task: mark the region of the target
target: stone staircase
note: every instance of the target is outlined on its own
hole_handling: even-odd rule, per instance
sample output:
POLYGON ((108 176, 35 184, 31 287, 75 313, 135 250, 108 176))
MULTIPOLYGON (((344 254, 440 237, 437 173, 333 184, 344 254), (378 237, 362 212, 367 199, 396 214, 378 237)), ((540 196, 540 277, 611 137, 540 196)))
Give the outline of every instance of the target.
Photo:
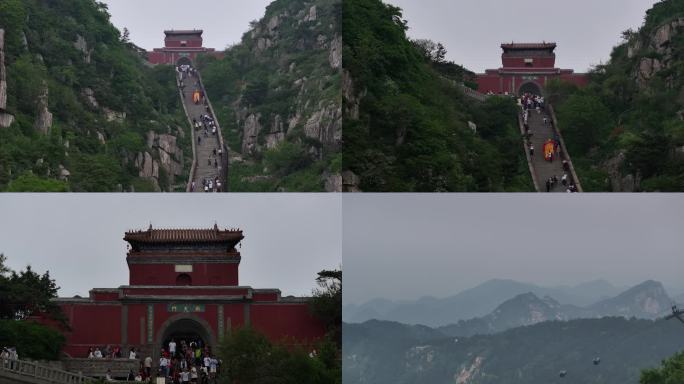
POLYGON ((184 81, 186 87, 181 92, 181 96, 186 114, 191 125, 193 119, 200 121, 200 116, 204 114, 208 114, 214 118, 218 127, 216 135, 210 132, 205 136, 203 128, 197 129, 192 128, 192 134, 194 158, 193 167, 187 191, 190 191, 190 185, 194 180, 195 186, 194 192, 203 192, 203 180, 209 179, 213 180, 218 177, 221 181, 222 185, 222 191, 226 191, 226 172, 228 153, 223 141, 220 126, 208 99, 207 100, 209 112, 207 112, 207 106, 203 103, 195 104, 192 100, 192 93, 197 89, 203 90, 206 98, 206 92, 201 81, 201 76, 198 71, 196 77, 186 77, 184 81), (223 148, 223 156, 213 155, 214 150, 218 152, 219 148, 223 148))
POLYGON ((134 372, 138 372, 140 368, 140 360, 136 359, 128 359, 124 358, 114 359, 106 359, 70 358, 62 360, 65 370, 72 372, 79 372, 85 376, 90 377, 104 377, 107 371, 110 370, 113 377, 118 377, 123 378, 127 376, 130 370, 134 372))
MULTIPOLYGON (((528 121, 530 137, 525 139, 525 150, 535 186, 535 189, 539 192, 546 192, 546 180, 554 176, 560 180, 564 173, 568 174, 568 185, 571 183, 576 185, 579 192, 582 192, 581 185, 574 170, 571 160, 557 127, 557 122, 551 106, 550 105, 548 111, 542 109, 539 114, 536 110, 530 110, 530 115, 528 121), (558 139, 561 143, 561 154, 560 158, 554 158, 553 163, 544 159, 543 147, 548 139, 558 139), (534 155, 530 157, 529 150, 530 142, 534 147, 534 155), (564 170, 563 165, 563 160, 567 160, 569 170, 564 170), (544 124, 544 118, 549 122, 544 124)), ((550 192, 566 192, 566 187, 559 182, 552 188, 550 192)), ((524 134, 524 129, 522 125, 522 118, 520 118, 520 132, 524 134)))

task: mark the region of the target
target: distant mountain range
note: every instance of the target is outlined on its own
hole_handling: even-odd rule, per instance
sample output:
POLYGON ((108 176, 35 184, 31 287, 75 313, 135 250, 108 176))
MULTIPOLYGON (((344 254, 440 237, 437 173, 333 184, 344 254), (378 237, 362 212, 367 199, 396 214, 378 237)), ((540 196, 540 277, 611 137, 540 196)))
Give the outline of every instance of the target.
POLYGON ((613 316, 632 317, 647 319, 654 319, 666 315, 670 310, 672 299, 668 297, 661 283, 653 281, 646 281, 612 298, 606 299, 586 307, 562 304, 550 297, 539 298, 531 292, 518 295, 500 305, 492 312, 484 316, 466 320, 462 320, 454 324, 443 326, 438 328, 443 334, 454 336, 470 336, 480 334, 490 334, 504 331, 516 327, 532 325, 547 321, 586 318, 597 318, 613 316))
MULTIPOLYGON (((362 305, 345 305, 343 312, 344 321, 360 323, 372 319, 396 321, 406 324, 421 324, 435 327, 456 323, 460 321, 483 317, 492 313, 503 303, 517 296, 529 294, 541 299, 549 308, 540 307, 544 319, 549 314, 548 310, 556 311, 551 318, 568 319, 584 317, 594 317, 607 315, 632 316, 651 319, 659 316, 669 309, 672 299, 668 297, 662 284, 650 280, 627 290, 617 287, 604 280, 598 280, 574 286, 545 287, 510 280, 494 279, 449 297, 441 299, 426 297, 413 301, 395 302, 378 298, 362 305)), ((534 300, 529 295, 518 300, 534 300)))
MULTIPOLYGON (((343 384, 385 383, 402 384, 424 383, 497 384, 563 383, 612 384, 637 383, 642 369, 657 366, 661 360, 684 348, 684 327, 678 321, 631 319, 620 317, 605 317, 600 319, 581 319, 566 321, 548 321, 528 326, 518 327, 497 334, 468 337, 456 337, 445 335, 442 331, 423 326, 407 325, 394 322, 372 320, 361 324, 343 324, 343 384), (565 378, 558 377, 561 370, 568 371, 565 378), (600 358, 600 365, 593 364, 594 358, 600 358)), ((554 317, 556 312, 543 312, 556 305, 528 294, 517 297, 517 301, 540 307, 543 316, 554 317)))

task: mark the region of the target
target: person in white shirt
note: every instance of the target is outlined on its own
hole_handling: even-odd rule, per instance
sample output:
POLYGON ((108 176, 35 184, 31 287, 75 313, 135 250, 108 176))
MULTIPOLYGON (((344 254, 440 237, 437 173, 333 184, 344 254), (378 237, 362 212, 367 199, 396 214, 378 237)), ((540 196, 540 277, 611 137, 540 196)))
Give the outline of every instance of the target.
POLYGON ((164 377, 168 377, 169 373, 168 364, 169 366, 169 361, 166 357, 162 356, 160 359, 160 367, 162 371, 162 373, 164 377))
POLYGON ((218 361, 216 358, 211 358, 210 365, 210 374, 211 378, 214 378, 216 374, 217 371, 218 361))
POLYGON ((176 352, 176 342, 172 339, 169 343, 169 352, 171 356, 174 356, 176 352))
POLYGON ((197 382, 198 377, 198 373, 196 368, 194 365, 191 369, 190 376, 192 382, 197 382))
POLYGON ((135 350, 135 348, 131 348, 129 354, 129 359, 135 359, 137 358, 135 350))
POLYGON ((184 383, 188 383, 190 379, 190 373, 186 370, 188 369, 184 369, 180 374, 181 382, 184 383))
POLYGON ((102 353, 99 348, 96 348, 94 352, 94 357, 97 358, 101 358, 103 357, 102 353))

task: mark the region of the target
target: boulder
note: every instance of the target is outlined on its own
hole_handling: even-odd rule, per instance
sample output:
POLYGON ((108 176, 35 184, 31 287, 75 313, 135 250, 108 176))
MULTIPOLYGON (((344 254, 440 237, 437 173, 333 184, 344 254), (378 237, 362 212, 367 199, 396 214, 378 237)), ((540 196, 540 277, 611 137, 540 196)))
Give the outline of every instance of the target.
POLYGON ((341 68, 342 64, 342 37, 336 34, 330 45, 329 61, 330 65, 333 69, 337 69, 341 68))
POLYGON ((307 137, 315 139, 325 144, 336 144, 340 142, 342 134, 342 115, 341 106, 333 104, 330 104, 312 114, 305 124, 304 129, 304 133, 307 137))
POLYGON ((359 186, 360 182, 360 178, 353 172, 349 170, 342 172, 342 188, 343 192, 361 192, 359 186))
POLYGON ((47 135, 52 125, 52 114, 48 110, 48 92, 49 92, 47 83, 43 81, 42 88, 40 94, 38 98, 37 107, 37 113, 36 118, 34 122, 34 129, 42 134, 47 135))
POLYGON ((244 123, 243 129, 242 152, 243 155, 255 154, 258 150, 258 135, 261 129, 259 121, 260 119, 260 115, 250 114, 247 118, 244 123))
POLYGON ((330 174, 324 175, 325 181, 325 192, 342 192, 343 184, 342 175, 338 173, 334 174, 330 174))

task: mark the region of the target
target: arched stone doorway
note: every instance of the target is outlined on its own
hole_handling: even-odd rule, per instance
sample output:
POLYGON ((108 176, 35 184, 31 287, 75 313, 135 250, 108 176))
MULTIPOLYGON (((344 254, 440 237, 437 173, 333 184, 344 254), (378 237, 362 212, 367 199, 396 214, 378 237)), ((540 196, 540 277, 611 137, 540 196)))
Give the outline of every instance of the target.
POLYGON ((176 63, 177 66, 186 65, 192 66, 192 62, 190 58, 186 56, 179 58, 176 63))
POLYGON ((532 94, 540 96, 543 96, 542 90, 540 86, 536 82, 532 81, 528 81, 528 82, 523 83, 520 87, 518 91, 518 95, 521 96, 526 93, 532 94))
POLYGON ((161 348, 167 349, 169 341, 172 339, 180 346, 180 341, 184 339, 188 345, 192 341, 196 341, 201 340, 202 345, 207 345, 214 349, 216 345, 216 338, 208 322, 197 315, 186 313, 181 313, 170 318, 163 323, 157 332, 155 349, 155 362, 159 359, 161 352, 161 348))

